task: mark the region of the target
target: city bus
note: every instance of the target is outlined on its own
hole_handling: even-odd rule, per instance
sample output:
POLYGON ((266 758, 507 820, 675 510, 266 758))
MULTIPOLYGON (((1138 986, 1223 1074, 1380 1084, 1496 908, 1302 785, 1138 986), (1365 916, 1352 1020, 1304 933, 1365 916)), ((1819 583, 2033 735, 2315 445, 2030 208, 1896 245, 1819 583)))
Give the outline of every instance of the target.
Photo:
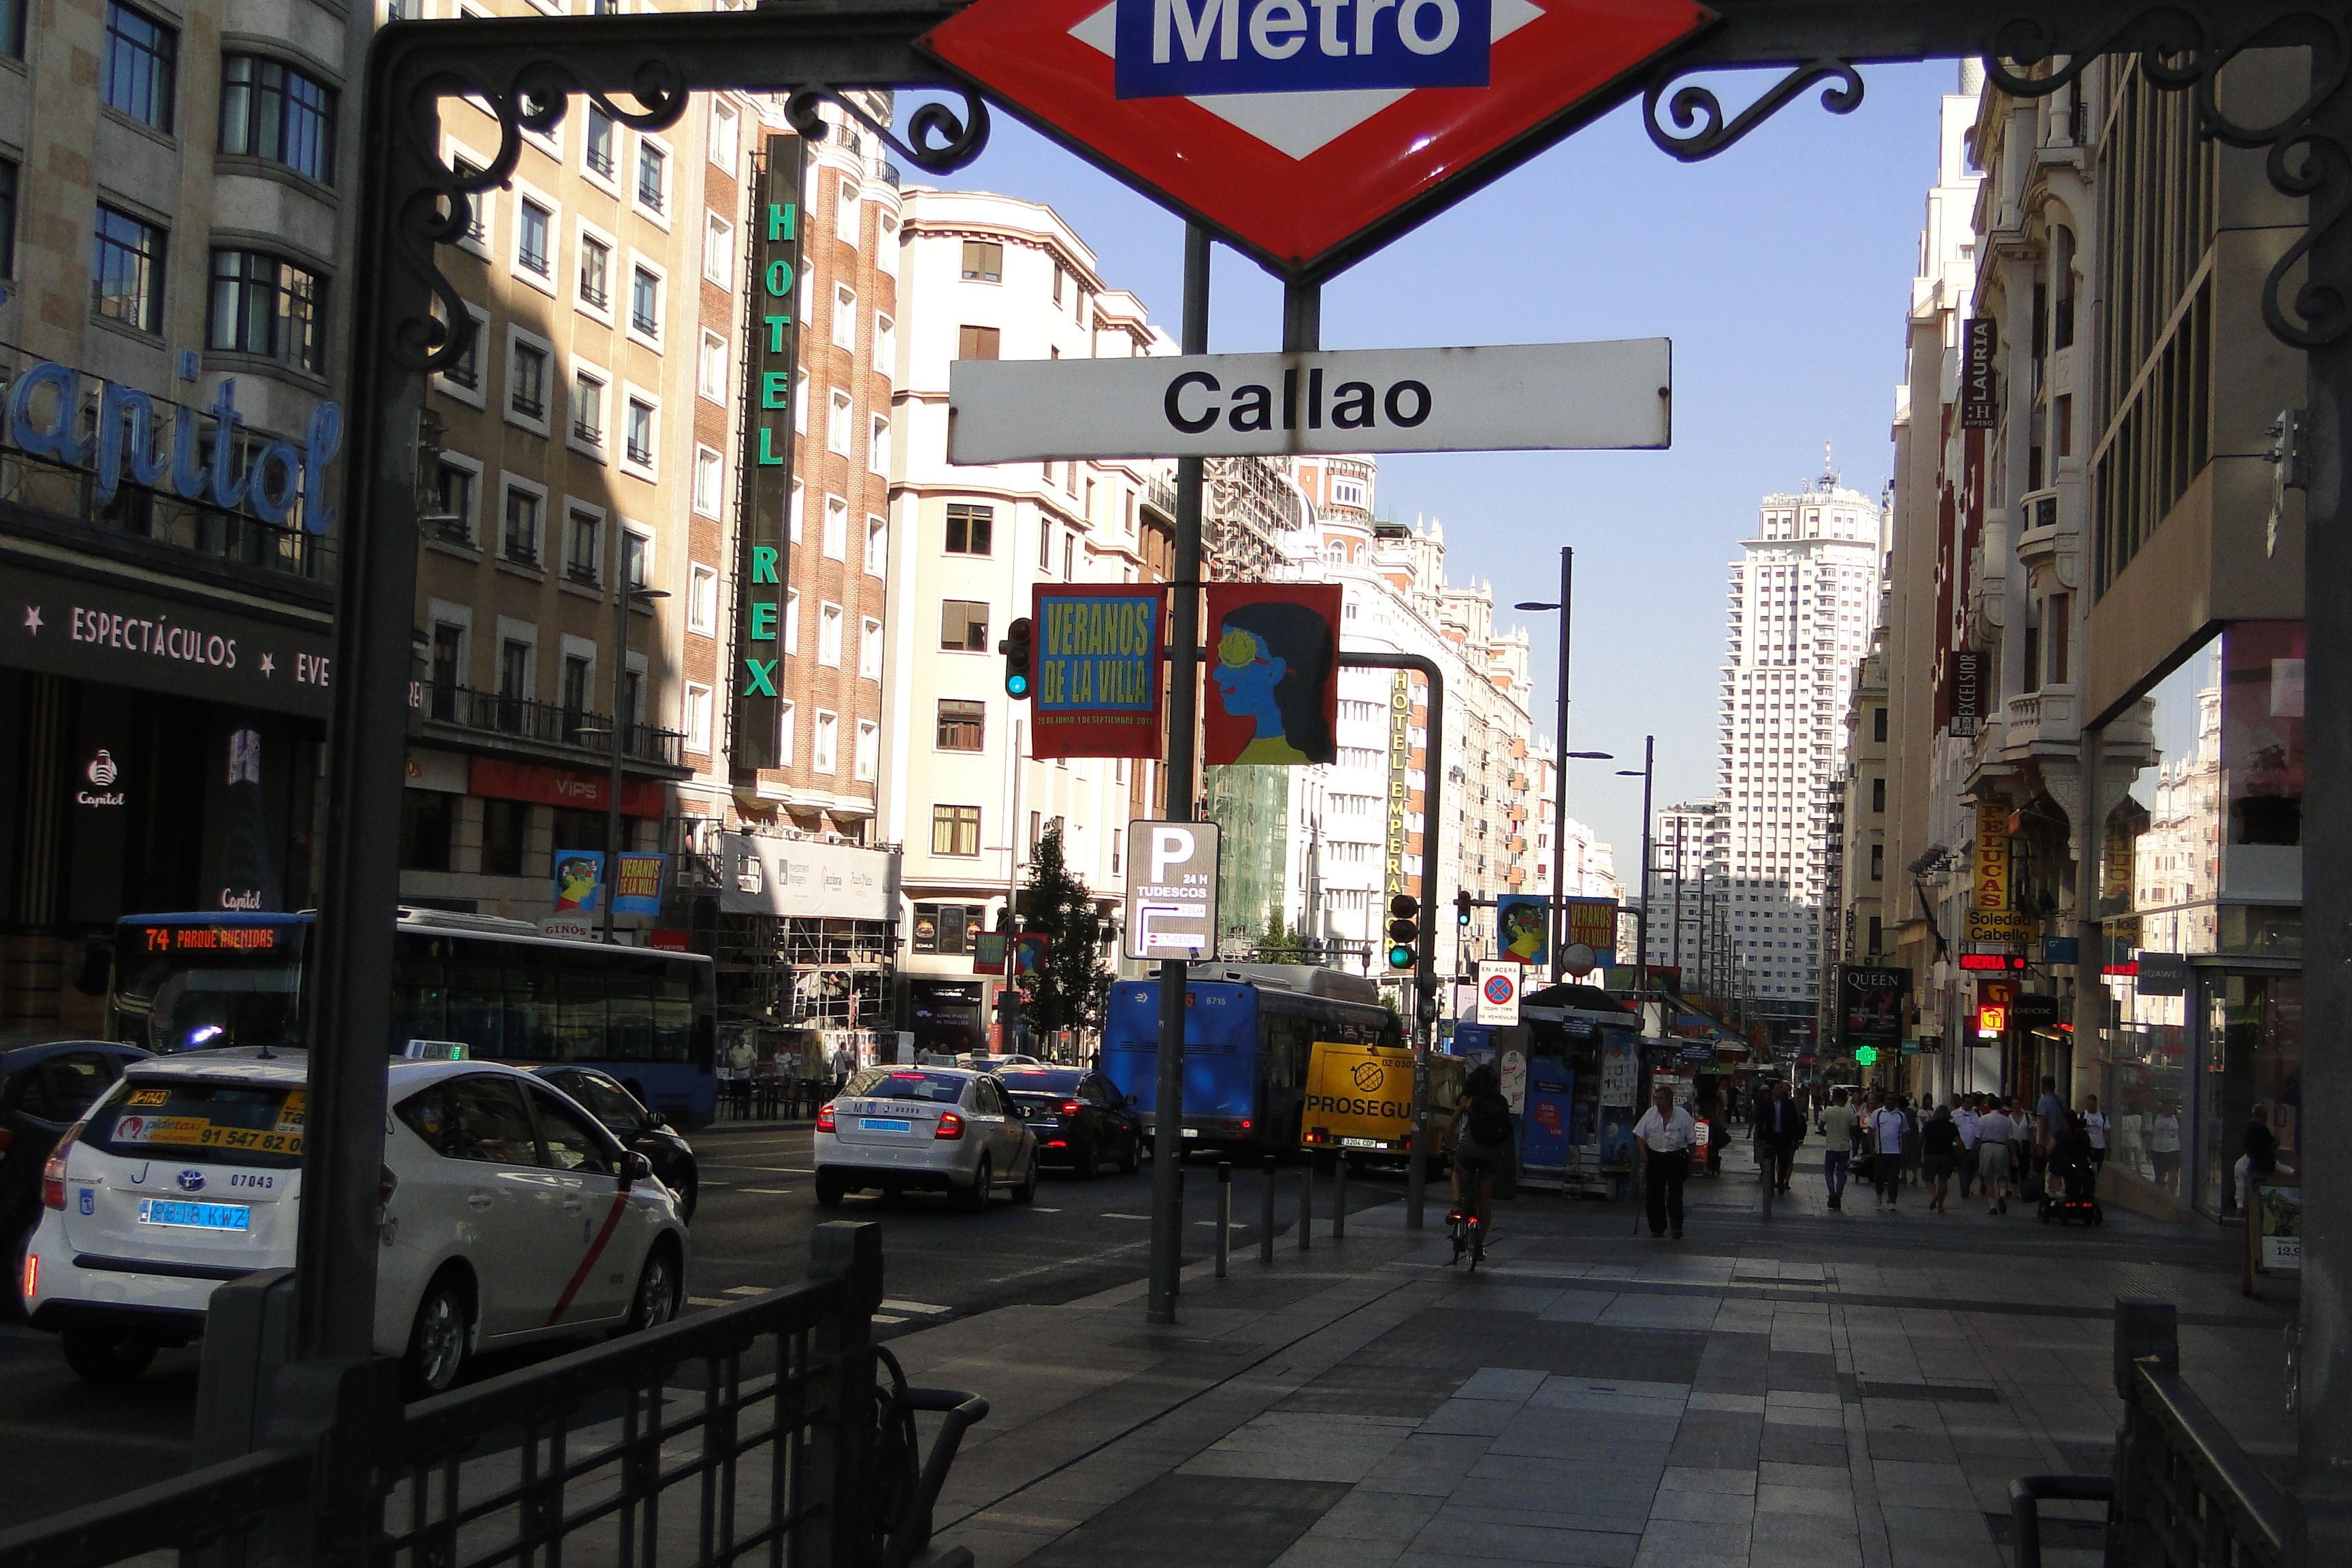
MULTIPOLYGON (((415 1041, 463 1045, 469 1057, 522 1064, 591 1064, 624 1082, 642 1101, 691 1129, 714 1116, 715 984, 711 959, 702 955, 544 937, 524 921, 404 908, 398 917, 387 1049, 400 1055, 415 1041)), ((311 913, 206 913, 131 915, 118 921, 109 1003, 109 1036, 160 1053, 232 1046, 305 1047, 310 1032, 311 913)))
MULTIPOLYGON (((1310 1052, 1317 1040, 1398 1046, 1402 1037, 1396 1016, 1375 1001, 1377 988, 1368 981, 1311 965, 1195 964, 1186 995, 1182 1123, 1187 1146, 1285 1155, 1300 1148, 1310 1052)), ((1116 981, 1109 993, 1102 1070, 1144 1117, 1147 1129, 1154 1128, 1158 1084, 1159 981, 1116 981)))

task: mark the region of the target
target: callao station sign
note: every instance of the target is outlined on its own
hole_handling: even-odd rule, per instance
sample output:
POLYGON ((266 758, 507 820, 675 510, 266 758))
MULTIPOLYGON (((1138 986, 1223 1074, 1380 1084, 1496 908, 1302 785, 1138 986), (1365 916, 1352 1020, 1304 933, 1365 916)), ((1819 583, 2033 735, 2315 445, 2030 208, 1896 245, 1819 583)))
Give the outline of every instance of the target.
POLYGON ((1500 174, 1573 123, 1575 110, 1715 20, 1692 0, 980 0, 928 35, 923 47, 1043 131, 1290 278, 1315 273, 1378 245, 1383 229, 1414 221, 1500 174))

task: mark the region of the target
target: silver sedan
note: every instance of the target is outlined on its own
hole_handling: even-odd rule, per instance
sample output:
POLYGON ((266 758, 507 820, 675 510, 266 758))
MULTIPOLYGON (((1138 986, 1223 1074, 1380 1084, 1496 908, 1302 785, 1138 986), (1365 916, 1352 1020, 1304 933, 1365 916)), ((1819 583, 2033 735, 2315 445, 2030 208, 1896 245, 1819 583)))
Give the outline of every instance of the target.
POLYGON ((1038 1181, 1039 1146, 1000 1082, 991 1074, 955 1067, 867 1068, 852 1078, 838 1097, 819 1110, 814 1137, 814 1187, 819 1204, 836 1206, 853 1190, 944 1192, 971 1210, 981 1210, 999 1189, 1023 1204, 1033 1200, 1038 1181))

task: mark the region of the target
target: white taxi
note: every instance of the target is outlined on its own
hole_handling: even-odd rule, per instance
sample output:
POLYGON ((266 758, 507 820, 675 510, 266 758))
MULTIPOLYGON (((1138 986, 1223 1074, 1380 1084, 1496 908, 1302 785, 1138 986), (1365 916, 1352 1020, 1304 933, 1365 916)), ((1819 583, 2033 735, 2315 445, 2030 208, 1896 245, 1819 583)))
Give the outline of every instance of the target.
MULTIPOLYGON (((674 1317, 682 1297, 689 1239, 672 1194, 590 1115, 551 1086, 519 1069, 485 1062, 399 1060, 389 1067, 374 1339, 377 1353, 402 1358, 412 1397, 446 1390, 476 1351, 604 1329, 653 1327, 674 1317)), ((32 1324, 59 1332, 67 1360, 80 1375, 99 1382, 136 1376, 162 1346, 185 1343, 201 1332, 210 1295, 221 1281, 294 1263, 308 1068, 304 1052, 200 1051, 138 1064, 60 1140, 43 1173, 43 1215, 25 1256, 20 1290, 32 1324)))
POLYGON ((870 1067, 851 1078, 838 1097, 819 1110, 814 1141, 814 1191, 819 1204, 835 1206, 849 1191, 877 1188, 888 1195, 911 1189, 944 1192, 977 1211, 1001 1188, 1021 1204, 1033 1201, 1038 1182, 1039 1145, 1000 1081, 991 1074, 948 1067, 870 1067))

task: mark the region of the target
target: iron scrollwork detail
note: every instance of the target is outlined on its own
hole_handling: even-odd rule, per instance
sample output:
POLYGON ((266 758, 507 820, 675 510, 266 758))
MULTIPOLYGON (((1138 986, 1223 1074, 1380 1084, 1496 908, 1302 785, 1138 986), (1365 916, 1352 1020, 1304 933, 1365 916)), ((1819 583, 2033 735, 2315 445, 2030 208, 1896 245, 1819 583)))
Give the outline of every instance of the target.
POLYGON ((2202 132, 2229 146, 2266 150, 2266 174, 2274 190, 2309 203, 2305 230, 2271 268, 2261 299, 2265 323, 2280 341, 2305 351, 2333 345, 2352 332, 2352 299, 2332 283, 2306 280, 2288 297, 2290 277, 2323 237, 2352 212, 2352 144, 2322 117, 2352 72, 2352 34, 2341 16, 2313 9, 2273 11, 2226 35, 2214 32, 2200 15, 2180 5, 2152 5, 2068 51, 2042 19, 2025 16, 1995 28, 1992 51, 1985 62, 1988 82, 2017 99, 2046 97, 2074 84, 2093 59, 2105 53, 2135 52, 2141 73, 2159 89, 2193 91, 2202 132), (2232 118, 2219 105, 2219 79, 2231 63, 2249 49, 2293 46, 2310 50, 2312 89, 2290 112, 2266 124, 2249 124, 2232 118))
POLYGON ((409 153, 428 171, 424 183, 404 202, 395 235, 404 263, 425 279, 440 313, 401 321, 394 328, 392 351, 402 366, 425 374, 447 369, 462 360, 475 335, 475 321, 437 262, 436 247, 465 239, 471 226, 471 196, 507 184, 519 164, 524 132, 545 135, 562 122, 573 95, 582 93, 618 123, 640 132, 659 132, 676 123, 686 110, 689 95, 675 70, 656 58, 639 63, 631 89, 636 107, 625 108, 601 93, 584 92, 576 76, 560 61, 541 60, 521 66, 502 88, 459 70, 436 73, 418 85, 403 128, 409 153), (470 96, 491 110, 499 127, 499 146, 486 169, 457 169, 443 163, 432 134, 440 99, 470 96))
POLYGON ((1674 89, 1676 71, 1672 66, 1654 76, 1644 92, 1644 124, 1653 142, 1669 155, 1685 163, 1701 161, 1728 148, 1815 84, 1826 82, 1821 99, 1822 107, 1832 114, 1851 114, 1864 101, 1864 81, 1850 61, 1822 58, 1797 68, 1738 115, 1727 117, 1715 91, 1694 81, 1674 89), (1670 131, 1659 114, 1662 100, 1675 128, 1670 131))
POLYGON ((826 86, 814 86, 793 92, 786 102, 785 116, 798 132, 812 142, 824 140, 829 129, 820 113, 820 105, 830 102, 914 166, 929 174, 944 174, 964 167, 979 156, 989 138, 990 121, 984 103, 967 90, 961 93, 961 110, 934 99, 918 105, 908 118, 908 139, 903 139, 866 111, 853 95, 826 86))

